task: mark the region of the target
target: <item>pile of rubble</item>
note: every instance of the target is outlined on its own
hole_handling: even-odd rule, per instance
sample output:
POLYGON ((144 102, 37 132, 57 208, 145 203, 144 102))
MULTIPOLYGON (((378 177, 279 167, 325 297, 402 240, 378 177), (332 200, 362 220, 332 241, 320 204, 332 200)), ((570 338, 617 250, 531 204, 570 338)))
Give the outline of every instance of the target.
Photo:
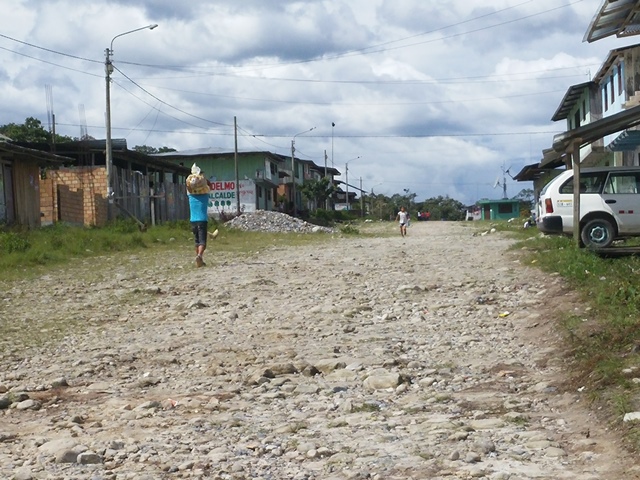
POLYGON ((315 233, 319 232, 330 233, 335 233, 334 229, 315 225, 302 220, 280 212, 259 210, 251 213, 244 213, 225 223, 226 226, 246 231, 254 231, 280 233, 315 233))

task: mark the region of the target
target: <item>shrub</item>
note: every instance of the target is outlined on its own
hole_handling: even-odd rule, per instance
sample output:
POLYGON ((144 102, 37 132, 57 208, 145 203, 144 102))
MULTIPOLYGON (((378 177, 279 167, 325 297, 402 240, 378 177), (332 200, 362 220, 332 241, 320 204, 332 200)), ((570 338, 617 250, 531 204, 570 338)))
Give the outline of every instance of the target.
POLYGON ((348 235, 356 235, 360 234, 360 233, 359 229, 350 224, 346 224, 340 228, 341 233, 348 235))
POLYGON ((17 233, 13 232, 4 232, 0 234, 0 250, 1 250, 8 254, 16 252, 18 253, 27 251, 31 246, 26 234, 17 233))

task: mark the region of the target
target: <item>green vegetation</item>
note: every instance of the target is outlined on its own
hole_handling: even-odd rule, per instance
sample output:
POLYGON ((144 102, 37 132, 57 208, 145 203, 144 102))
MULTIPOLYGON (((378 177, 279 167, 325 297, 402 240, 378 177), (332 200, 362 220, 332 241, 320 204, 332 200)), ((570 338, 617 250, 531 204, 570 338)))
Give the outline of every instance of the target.
MULTIPOLYGON (((44 128, 41 121, 33 117, 28 117, 23 124, 19 124, 11 123, 0 126, 0 133, 10 138, 14 141, 25 142, 37 142, 46 143, 50 141, 51 134, 44 128)), ((73 139, 67 136, 61 136, 56 134, 55 137, 56 143, 62 143, 72 141, 73 139)))
POLYGON ((340 231, 342 234, 349 235, 357 235, 360 233, 359 229, 355 226, 351 224, 348 224, 341 227, 340 226, 340 231))
MULTIPOLYGON (((95 257, 116 252, 156 251, 164 249, 183 249, 190 252, 194 241, 188 221, 172 222, 159 226, 148 228, 145 232, 141 232, 133 220, 126 219, 117 221, 104 228, 81 227, 66 225, 60 223, 34 230, 0 228, 0 269, 4 280, 18 279, 40 274, 53 267, 66 264, 72 260, 95 257)), ((326 241, 331 236, 285 233, 247 232, 235 229, 229 229, 212 221, 209 226, 209 231, 218 228, 221 233, 216 240, 216 251, 233 254, 252 253, 266 248, 284 245, 300 245, 309 243, 326 241)))
POLYGON ((72 259, 95 256, 111 252, 143 250, 153 246, 165 247, 178 238, 186 241, 190 234, 188 222, 174 223, 140 232, 136 223, 129 220, 115 222, 104 228, 85 228, 59 224, 33 230, 11 229, 0 230, 0 266, 4 279, 23 277, 41 272, 48 267, 65 264, 72 259))
MULTIPOLYGON (((640 347, 640 256, 634 255, 612 258, 608 258, 578 246, 572 238, 561 236, 541 236, 536 228, 523 229, 521 223, 498 222, 490 225, 498 230, 511 232, 520 239, 513 247, 521 252, 523 262, 552 274, 557 274, 565 280, 570 288, 578 294, 585 308, 581 313, 567 312, 560 318, 559 327, 564 330, 567 344, 567 358, 573 363, 571 382, 567 385, 573 389, 584 387, 600 412, 604 412, 612 423, 619 425, 625 413, 640 410, 640 387, 630 379, 640 376, 638 366, 640 347)), ((640 448, 640 433, 632 426, 624 425, 628 430, 627 438, 635 449, 640 448)), ((624 246, 638 246, 638 239, 631 239, 624 246)))

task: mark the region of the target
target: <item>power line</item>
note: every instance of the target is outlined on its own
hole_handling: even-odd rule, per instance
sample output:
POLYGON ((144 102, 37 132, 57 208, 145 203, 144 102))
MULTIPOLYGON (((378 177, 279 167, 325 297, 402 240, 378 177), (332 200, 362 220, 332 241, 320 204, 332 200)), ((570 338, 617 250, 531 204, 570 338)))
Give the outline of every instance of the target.
POLYGON ((0 47, 0 50, 2 50, 37 61, 43 63, 61 68, 72 71, 95 77, 101 77, 101 75, 94 74, 81 70, 69 67, 52 62, 34 57, 26 54, 8 49, 4 47, 0 47))
POLYGON ((129 77, 125 74, 121 70, 114 66, 114 69, 118 71, 124 77, 148 95, 163 104, 179 112, 196 119, 201 120, 205 122, 227 127, 231 127, 232 125, 222 123, 211 120, 191 114, 179 108, 174 106, 163 100, 151 93, 129 77))
MULTIPOLYGON (((411 139, 450 137, 468 137, 485 136, 489 137, 493 136, 497 137, 523 135, 553 135, 564 132, 562 130, 554 131, 534 131, 494 132, 486 133, 482 132, 466 133, 446 133, 403 135, 396 135, 392 134, 384 135, 335 135, 334 138, 388 138, 411 139)), ((130 130, 142 132, 169 133, 220 136, 225 136, 234 137, 234 132, 188 131, 182 130, 168 130, 135 128, 133 129, 121 127, 112 127, 113 129, 124 130, 130 130)), ((262 139, 263 138, 277 138, 290 139, 290 135, 272 134, 255 134, 239 128, 240 131, 246 132, 242 136, 248 138, 262 139)), ((56 125, 74 127, 79 127, 79 124, 58 122, 56 125)), ((329 138, 331 135, 308 135, 304 138, 329 138)), ((104 125, 98 126, 93 125, 88 127, 94 129, 104 128, 104 125)), ((279 146, 269 144, 263 141, 266 145, 277 147, 279 146)))
MULTIPOLYGON (((95 60, 77 56, 43 47, 27 42, 20 40, 14 38, 0 33, 0 37, 34 48, 49 52, 58 55, 94 63, 104 63, 101 61, 95 60)), ((18 52, 12 52, 18 54, 18 52)))

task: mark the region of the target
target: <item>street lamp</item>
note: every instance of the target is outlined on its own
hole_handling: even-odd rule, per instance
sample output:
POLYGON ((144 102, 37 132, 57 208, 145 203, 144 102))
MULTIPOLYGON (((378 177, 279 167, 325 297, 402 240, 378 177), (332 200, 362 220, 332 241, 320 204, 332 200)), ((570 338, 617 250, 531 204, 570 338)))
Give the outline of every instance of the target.
POLYGON ((346 192, 346 197, 347 211, 351 210, 350 209, 350 205, 348 191, 349 193, 348 186, 349 188, 348 179, 348 166, 349 162, 356 160, 362 157, 358 156, 356 157, 351 159, 345 163, 345 172, 346 178, 345 177, 346 192))
POLYGON ((300 133, 295 134, 291 142, 291 158, 292 180, 292 193, 293 213, 294 218, 297 212, 296 205, 295 170, 295 138, 299 135, 310 132, 317 127, 313 127, 300 133))
POLYGON ((111 78, 111 74, 113 71, 113 66, 111 61, 111 57, 113 54, 113 43, 116 38, 135 32, 146 29, 152 30, 158 26, 157 24, 154 24, 128 31, 117 35, 111 40, 110 47, 106 49, 105 54, 106 58, 105 63, 106 100, 106 165, 107 187, 107 198, 109 202, 113 202, 113 189, 111 180, 112 174, 112 166, 113 162, 112 153, 111 124, 110 86, 111 78))
POLYGON ((331 142, 332 147, 331 152, 332 168, 334 168, 334 130, 335 124, 336 123, 332 122, 332 144, 331 142))

